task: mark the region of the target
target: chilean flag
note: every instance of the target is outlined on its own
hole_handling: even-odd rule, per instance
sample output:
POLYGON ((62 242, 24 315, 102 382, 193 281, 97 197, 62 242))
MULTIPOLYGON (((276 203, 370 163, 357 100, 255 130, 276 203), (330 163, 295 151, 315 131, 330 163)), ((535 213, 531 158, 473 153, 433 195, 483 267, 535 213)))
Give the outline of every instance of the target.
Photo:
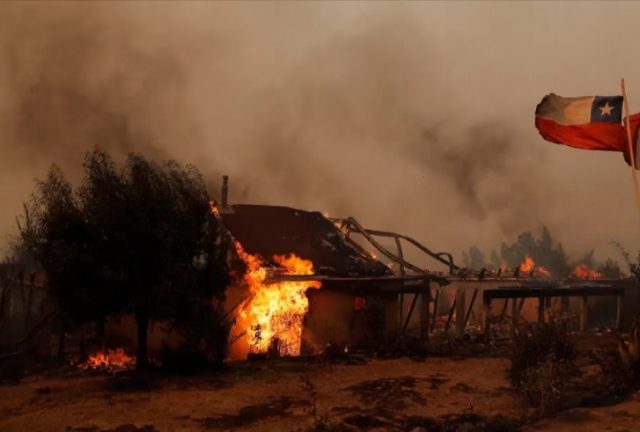
MULTIPOLYGON (((627 140, 626 131, 622 121, 623 96, 598 96, 565 98, 552 93, 544 97, 536 109, 535 125, 541 135, 545 140, 578 148, 592 150, 619 151, 623 153, 626 161, 630 163, 627 140)), ((630 116, 634 157, 637 158, 638 129, 640 125, 640 113, 630 116)))

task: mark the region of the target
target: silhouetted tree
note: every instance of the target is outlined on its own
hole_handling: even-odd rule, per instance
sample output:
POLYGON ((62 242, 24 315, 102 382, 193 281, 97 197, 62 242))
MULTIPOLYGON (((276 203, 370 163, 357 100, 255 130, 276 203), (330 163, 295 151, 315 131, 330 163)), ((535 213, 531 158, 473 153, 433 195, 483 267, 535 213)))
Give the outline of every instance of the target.
POLYGON ((597 271, 601 273, 605 279, 620 279, 623 275, 618 263, 609 257, 605 262, 605 263, 597 268, 597 271))
POLYGON ((510 244, 502 242, 499 256, 492 253, 491 260, 494 265, 503 261, 511 268, 517 267, 528 254, 535 261, 537 265, 543 266, 553 274, 558 277, 568 276, 570 272, 570 267, 568 263, 568 258, 561 243, 556 243, 547 227, 543 226, 539 237, 537 240, 531 232, 524 232, 519 235, 514 243, 510 244))
POLYGON ((147 365, 147 337, 150 319, 166 319, 186 333, 209 337, 208 343, 220 345, 213 351, 220 356, 227 339, 212 341, 211 334, 219 339, 224 332, 220 330, 205 335, 198 331, 204 325, 191 323, 204 316, 210 327, 223 327, 221 315, 215 308, 223 298, 226 281, 225 250, 220 244, 217 222, 209 210, 209 198, 202 178, 194 167, 183 167, 171 161, 159 165, 136 154, 130 155, 122 168, 118 169, 106 153, 96 150, 87 155, 84 166, 85 178, 75 193, 58 168, 53 167, 47 178, 39 183, 30 211, 32 220, 31 227, 23 230, 22 236, 46 272, 50 289, 66 313, 80 321, 100 321, 106 316, 128 310, 135 314, 138 329, 137 362, 139 369, 147 365))
POLYGON ((494 248, 491 252, 490 259, 492 266, 497 269, 501 268, 502 262, 502 261, 495 249, 494 248))

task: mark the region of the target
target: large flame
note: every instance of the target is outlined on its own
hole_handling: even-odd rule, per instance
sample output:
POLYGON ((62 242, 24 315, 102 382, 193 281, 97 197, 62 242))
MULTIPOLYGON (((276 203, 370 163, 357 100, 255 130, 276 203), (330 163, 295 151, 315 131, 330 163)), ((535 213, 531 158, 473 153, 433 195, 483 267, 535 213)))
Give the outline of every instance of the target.
MULTIPOLYGON (((321 287, 320 281, 282 281, 273 283, 266 280, 269 275, 267 266, 260 257, 246 252, 240 243, 231 236, 231 240, 238 258, 245 263, 246 269, 241 278, 240 284, 249 291, 249 297, 240 305, 233 330, 241 335, 237 340, 248 339, 249 351, 255 353, 263 353, 274 349, 281 356, 298 356, 301 352, 303 320, 309 306, 306 291, 310 288, 316 289, 321 287)), ((273 255, 273 262, 280 266, 278 274, 291 275, 314 275, 313 262, 291 254, 286 255, 273 255)), ((220 214, 212 202, 211 210, 216 219, 221 220, 220 214)), ((240 350, 231 348, 232 357, 237 358, 240 350)))
MULTIPOLYGON (((243 313, 249 316, 252 323, 250 341, 251 349, 255 352, 263 352, 274 344, 280 355, 296 356, 300 354, 303 319, 308 310, 308 300, 305 293, 308 288, 320 288, 320 282, 314 281, 293 282, 289 281, 274 283, 266 285, 263 283, 251 286, 253 297, 243 310, 243 313)), ((305 275, 313 275, 313 266, 311 261, 302 259, 292 254, 286 256, 274 255, 273 260, 285 269, 284 274, 305 275)))
POLYGON ((81 364, 80 367, 84 369, 104 369, 108 370, 125 369, 132 367, 134 364, 134 359, 130 356, 121 348, 117 348, 113 350, 108 349, 96 352, 90 355, 85 363, 81 364))
MULTIPOLYGON (((302 337, 303 319, 308 310, 308 300, 306 296, 307 288, 320 288, 321 283, 317 281, 285 281, 273 283, 265 283, 268 274, 265 266, 257 256, 246 253, 238 241, 234 241, 235 248, 238 256, 246 264, 247 270, 243 276, 243 280, 250 292, 250 297, 240 310, 239 317, 245 324, 251 352, 260 353, 275 349, 280 356, 295 356, 300 354, 302 337)), ((310 275, 314 274, 312 261, 302 259, 293 254, 273 256, 273 261, 282 268, 281 274, 292 275, 310 275)))
POLYGON ((585 280, 594 279, 599 279, 603 278, 603 274, 592 269, 584 263, 580 263, 574 268, 571 275, 579 279, 587 279, 585 280))
POLYGON ((534 260, 528 255, 526 255, 524 261, 520 264, 519 269, 521 273, 526 274, 533 274, 534 276, 551 277, 551 273, 542 266, 537 266, 534 260))

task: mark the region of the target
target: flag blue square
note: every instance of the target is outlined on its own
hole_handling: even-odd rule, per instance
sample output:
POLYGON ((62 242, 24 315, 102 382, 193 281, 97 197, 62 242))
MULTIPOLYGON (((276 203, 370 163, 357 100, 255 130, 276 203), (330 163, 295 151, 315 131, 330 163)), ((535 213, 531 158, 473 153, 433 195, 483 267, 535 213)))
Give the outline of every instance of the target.
POLYGON ((623 96, 595 96, 591 109, 591 122, 621 123, 622 118, 623 96))

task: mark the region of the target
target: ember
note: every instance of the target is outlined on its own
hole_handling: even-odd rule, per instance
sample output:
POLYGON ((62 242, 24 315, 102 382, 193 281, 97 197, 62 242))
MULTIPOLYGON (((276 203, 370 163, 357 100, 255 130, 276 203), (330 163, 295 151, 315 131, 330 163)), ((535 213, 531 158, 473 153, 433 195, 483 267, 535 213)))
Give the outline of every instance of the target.
POLYGON ((584 263, 580 263, 574 268, 571 275, 579 279, 591 280, 592 279, 599 279, 603 278, 602 273, 596 271, 591 269, 584 263))
POLYGON ((109 350, 109 349, 97 352, 89 356, 88 360, 79 366, 83 369, 104 369, 108 370, 123 369, 128 369, 134 365, 134 359, 125 353, 124 349, 120 348, 113 350, 109 350))

